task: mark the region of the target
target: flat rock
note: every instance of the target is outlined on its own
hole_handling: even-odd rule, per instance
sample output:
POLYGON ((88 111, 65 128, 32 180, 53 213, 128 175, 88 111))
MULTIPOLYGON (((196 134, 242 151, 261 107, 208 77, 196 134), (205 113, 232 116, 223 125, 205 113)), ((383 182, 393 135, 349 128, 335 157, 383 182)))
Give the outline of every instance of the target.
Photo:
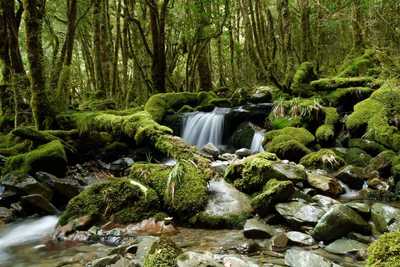
POLYGON ((22 200, 24 206, 31 207, 44 214, 50 215, 54 215, 59 213, 59 211, 56 207, 40 194, 33 194, 31 195, 24 196, 20 199, 22 200))
POLYGON ((338 267, 340 266, 327 259, 311 251, 307 251, 296 248, 292 248, 288 250, 287 249, 285 256, 285 262, 288 266, 293 267, 338 267))
POLYGON ((336 254, 345 255, 350 253, 354 253, 365 254, 364 252, 368 249, 368 245, 365 244, 355 240, 344 238, 335 241, 329 244, 328 246, 324 247, 325 250, 332 253, 336 254))
POLYGON ((313 224, 317 223, 320 218, 325 214, 325 211, 320 207, 300 201, 294 201, 287 203, 280 203, 275 206, 277 212, 289 221, 293 221, 299 223, 308 223, 313 224))
POLYGON ((286 233, 287 238, 292 242, 295 243, 308 246, 314 245, 316 243, 313 237, 310 235, 305 234, 301 232, 293 231, 289 231, 291 232, 286 233))
POLYGON ((331 195, 338 195, 344 192, 344 189, 338 181, 337 179, 322 175, 316 172, 310 172, 308 173, 307 174, 307 180, 310 185, 315 188, 323 192, 324 193, 331 195))
POLYGON ((244 226, 243 230, 243 234, 246 238, 255 239, 265 239, 270 237, 274 235, 275 231, 271 226, 266 224, 258 219, 254 218, 247 220, 244 226))
POLYGON ((219 153, 220 155, 220 150, 214 145, 211 143, 209 143, 207 144, 201 148, 201 151, 214 157, 218 157, 219 153))
POLYGON ((246 157, 252 155, 252 153, 250 149, 244 148, 240 148, 242 149, 239 149, 235 151, 235 155, 237 155, 239 157, 246 157))
POLYGON ((351 188, 354 189, 362 189, 367 179, 363 168, 350 165, 348 165, 339 170, 336 174, 335 177, 340 180, 351 188))
POLYGON ((392 207, 392 206, 386 204, 380 203, 374 203, 371 208, 371 216, 372 220, 377 228, 378 231, 383 232, 387 231, 389 226, 394 223, 400 221, 400 209, 392 207))
POLYGON ((298 165, 293 163, 289 163, 282 161, 278 162, 272 162, 271 166, 273 171, 276 176, 275 178, 279 178, 293 181, 294 182, 301 181, 305 181, 307 177, 306 171, 303 169, 305 168, 300 165, 298 165))

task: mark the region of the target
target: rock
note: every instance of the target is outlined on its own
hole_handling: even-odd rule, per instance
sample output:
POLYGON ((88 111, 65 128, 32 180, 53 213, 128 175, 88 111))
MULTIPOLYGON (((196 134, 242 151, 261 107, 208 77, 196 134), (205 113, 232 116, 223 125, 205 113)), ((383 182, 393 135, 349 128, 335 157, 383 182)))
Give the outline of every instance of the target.
POLYGON ((384 181, 383 181, 378 178, 373 178, 369 180, 368 181, 368 188, 379 190, 383 190, 385 191, 389 190, 389 184, 384 181))
POLYGON ((45 185, 44 185, 31 176, 27 175, 17 175, 9 173, 10 174, 5 175, 1 180, 1 184, 6 187, 6 190, 8 188, 19 191, 26 194, 40 194, 45 198, 50 200, 52 198, 53 194, 52 190, 45 185))
POLYGON ((5 187, 0 186, 4 191, 3 190, 0 194, 0 206, 8 207, 13 203, 17 201, 18 201, 19 197, 17 193, 15 191, 8 189, 3 188, 5 187))
POLYGON ((292 248, 288 250, 287 249, 285 256, 285 263, 291 267, 334 267, 339 266, 327 259, 310 251, 307 251, 296 248, 292 248))
POLYGON ((220 150, 214 145, 211 143, 209 143, 207 144, 201 148, 201 151, 214 157, 218 157, 219 153, 220 155, 220 150))
POLYGON ((331 241, 342 237, 352 231, 367 234, 370 232, 370 226, 357 212, 350 208, 346 206, 341 204, 337 204, 332 207, 318 222, 313 231, 313 236, 316 240, 325 241, 331 241))
POLYGON ((389 205, 381 203, 374 203, 371 208, 371 218, 375 225, 378 231, 382 233, 387 231, 389 226, 395 222, 400 220, 400 209, 395 208, 389 205))
POLYGON ((230 164, 230 162, 228 161, 219 161, 219 160, 211 163, 211 168, 222 175, 223 175, 230 164))
POLYGON ((301 165, 298 165, 293 163, 289 163, 282 161, 272 162, 271 167, 273 172, 276 177, 270 177, 279 179, 288 180, 295 182, 305 181, 307 177, 307 175, 304 169, 301 165))
POLYGON ((274 205, 281 202, 285 202, 289 200, 295 191, 293 183, 289 181, 280 181, 273 179, 268 181, 264 187, 263 192, 252 199, 251 204, 259 215, 263 216, 269 213, 273 209, 274 205))
POLYGON ((219 159, 220 159, 224 161, 234 161, 238 159, 238 156, 234 154, 226 153, 225 153, 221 155, 220 154, 219 159))
POLYGON ((309 204, 305 202, 301 201, 293 201, 293 202, 277 204, 275 207, 278 213, 282 216, 289 221, 297 223, 302 223, 313 224, 317 223, 320 218, 324 215, 325 211, 321 208, 315 205, 309 204))
POLYGON ((56 207, 40 194, 30 194, 32 195, 23 196, 21 199, 24 207, 26 206, 25 210, 29 209, 29 207, 32 207, 39 212, 48 215, 54 215, 59 213, 59 211, 56 207))
POLYGON ((341 169, 336 173, 335 177, 343 182, 353 189, 362 189, 364 185, 367 180, 363 169, 359 167, 349 165, 341 169))
POLYGON ((336 155, 334 151, 329 149, 322 149, 316 152, 313 152, 305 156, 300 160, 300 164, 304 166, 309 169, 321 169, 329 171, 336 170, 345 165, 346 163, 343 158, 339 157, 341 156, 336 155))
POLYGON ((336 240, 334 242, 329 244, 328 246, 324 247, 325 250, 331 253, 343 255, 350 254, 358 253, 359 254, 366 254, 364 253, 367 249, 368 247, 369 246, 365 244, 355 240, 344 238, 336 240))
POLYGON ((277 250, 279 251, 286 248, 288 244, 288 238, 285 233, 279 233, 275 235, 271 238, 271 241, 273 250, 277 250))
POLYGON ((243 229, 243 234, 246 238, 253 239, 265 239, 270 237, 274 235, 275 231, 272 227, 255 218, 246 221, 246 222, 243 229))
POLYGON ((388 150, 380 153, 370 161, 369 165, 367 166, 367 170, 370 172, 374 171, 378 171, 380 176, 384 178, 388 178, 391 174, 392 163, 392 159, 398 155, 395 152, 388 150))
POLYGON ((253 262, 249 259, 244 259, 238 256, 233 255, 229 255, 227 256, 223 256, 222 259, 223 266, 236 267, 259 267, 259 265, 253 262))
POLYGON ((178 256, 177 261, 177 267, 224 267, 224 265, 216 261, 213 254, 209 252, 194 252, 188 251, 178 256))
POLYGON ((336 200, 326 196, 320 195, 316 195, 312 197, 312 200, 316 202, 325 210, 329 210, 329 208, 336 204, 339 204, 340 202, 336 200))
POLYGON ((67 236, 72 233, 81 230, 88 230, 92 224, 94 219, 93 216, 87 215, 88 216, 83 216, 78 218, 71 221, 67 224, 63 226, 58 226, 55 231, 54 236, 55 239, 59 240, 63 240, 67 239, 67 236))
POLYGON ((333 178, 327 176, 321 175, 316 172, 309 172, 307 175, 307 180, 310 185, 319 190, 327 194, 334 195, 338 195, 344 192, 343 188, 337 180, 333 178))
POLYGON ((255 128, 253 124, 248 122, 247 122, 240 124, 237 128, 232 134, 230 140, 230 144, 235 148, 250 148, 255 131, 255 128))
POLYGON ((12 210, 4 207, 0 207, 0 221, 5 222, 3 223, 8 223, 14 220, 14 215, 12 210))
POLYGON ((110 256, 105 257, 98 259, 97 259, 88 264, 87 267, 106 267, 117 262, 120 258, 120 256, 118 255, 112 255, 110 256))
POLYGON ((288 240, 294 243, 309 246, 313 245, 316 243, 313 237, 309 235, 303 233, 301 232, 291 231, 285 234, 287 235, 288 240))
POLYGON ((272 95, 270 91, 269 90, 257 89, 255 93, 250 96, 249 101, 249 102, 254 104, 265 103, 270 103, 272 100, 272 95))
POLYGON ((349 202, 345 204, 345 205, 353 209, 359 213, 363 215, 364 215, 368 216, 370 213, 370 208, 368 204, 359 202, 349 202))
POLYGON ((154 243, 160 240, 160 237, 146 236, 142 238, 137 245, 137 250, 135 259, 137 263, 139 266, 143 266, 146 255, 148 255, 149 252, 151 248, 154 243))
POLYGON ((345 160, 347 164, 362 167, 366 167, 369 163, 372 158, 372 157, 363 150, 358 148, 348 148, 344 156, 344 160, 345 160))
POLYGON ((215 179, 210 181, 208 185, 209 195, 208 202, 205 210, 198 215, 196 223, 202 226, 206 226, 214 228, 217 227, 229 228, 233 227, 237 227, 236 223, 244 222, 245 219, 249 217, 253 210, 248 196, 238 190, 233 186, 222 179, 215 179))
POLYGON ((165 237, 161 237, 161 238, 153 243, 148 253, 145 257, 143 267, 152 267, 161 266, 159 267, 166 266, 164 267, 171 266, 177 266, 177 258, 182 252, 182 250, 176 246, 176 244, 169 239, 165 237))
POLYGON ((235 151, 235 155, 237 155, 237 156, 242 158, 245 157, 250 156, 252 153, 250 149, 244 148, 240 148, 242 149, 239 149, 235 151))
POLYGON ((131 166, 134 164, 134 160, 132 158, 124 157, 126 158, 122 158, 115 161, 110 164, 110 170, 113 171, 122 171, 131 166))

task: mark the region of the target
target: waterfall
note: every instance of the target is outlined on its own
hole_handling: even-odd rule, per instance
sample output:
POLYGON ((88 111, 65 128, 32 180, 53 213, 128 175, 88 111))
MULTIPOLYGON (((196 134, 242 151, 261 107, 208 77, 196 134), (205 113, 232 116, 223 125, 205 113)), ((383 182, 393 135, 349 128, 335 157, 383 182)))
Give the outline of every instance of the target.
POLYGON ((227 108, 216 108, 211 112, 199 112, 189 113, 185 115, 183 126, 183 134, 182 136, 185 141, 190 144, 195 145, 200 148, 204 146, 209 143, 211 143, 217 147, 222 146, 222 141, 224 125, 224 121, 225 115, 231 110, 227 108))
POLYGON ((250 150, 253 152, 251 153, 257 153, 262 152, 264 151, 263 144, 262 146, 264 139, 264 131, 256 130, 253 137, 250 150))

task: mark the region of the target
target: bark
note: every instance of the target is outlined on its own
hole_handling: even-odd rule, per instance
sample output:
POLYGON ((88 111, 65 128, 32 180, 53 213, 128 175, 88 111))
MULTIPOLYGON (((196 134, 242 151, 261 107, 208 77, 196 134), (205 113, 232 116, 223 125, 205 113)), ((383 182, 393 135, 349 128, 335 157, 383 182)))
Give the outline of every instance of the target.
POLYGON ((362 15, 361 4, 361 0, 353 0, 352 9, 352 26, 353 42, 353 46, 354 52, 358 52, 362 51, 365 47, 364 44, 364 40, 362 26, 362 15))
POLYGON ((301 61, 304 62, 308 61, 312 59, 312 41, 311 37, 310 20, 310 9, 309 0, 300 0, 299 5, 300 5, 301 19, 301 32, 302 40, 301 45, 302 43, 301 52, 301 61))

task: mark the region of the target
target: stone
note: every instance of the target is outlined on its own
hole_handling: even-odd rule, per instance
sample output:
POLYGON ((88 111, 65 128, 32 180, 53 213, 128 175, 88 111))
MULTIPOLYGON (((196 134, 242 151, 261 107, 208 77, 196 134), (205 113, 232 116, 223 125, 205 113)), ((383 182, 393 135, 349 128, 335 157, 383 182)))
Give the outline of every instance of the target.
POLYGON ((320 218, 324 215, 325 211, 321 207, 301 201, 294 201, 287 203, 281 203, 276 205, 275 207, 278 213, 286 219, 291 222, 299 223, 316 224, 320 218))
POLYGON ((143 266, 145 257, 149 252, 152 246, 155 242, 159 241, 160 238, 158 237, 148 236, 144 236, 139 242, 137 246, 137 250, 135 259, 139 266, 143 266))
POLYGON ((120 258, 120 256, 118 255, 112 255, 98 259, 95 260, 88 264, 87 267, 106 267, 117 262, 120 258))
POLYGON ((368 188, 379 190, 385 190, 385 191, 389 190, 389 184, 376 177, 369 180, 368 181, 368 188))
POLYGON ((250 156, 252 153, 250 149, 244 148, 240 148, 242 149, 239 149, 235 151, 235 155, 237 155, 237 156, 242 158, 245 157, 250 156))
POLYGON ((211 163, 211 165, 210 165, 213 170, 222 175, 223 175, 230 164, 230 162, 228 161, 222 161, 218 160, 211 163))
POLYGON ((289 241, 294 243, 307 246, 311 246, 315 244, 316 243, 313 237, 309 235, 305 234, 301 232, 293 231, 289 231, 291 232, 287 232, 286 235, 289 241))
POLYGON ((270 103, 272 100, 272 95, 270 91, 269 90, 257 89, 255 93, 251 95, 249 99, 250 103, 256 104, 263 103, 270 103))
POLYGON ((40 194, 33 194, 25 196, 24 195, 21 199, 24 207, 25 207, 25 211, 29 209, 29 207, 33 207, 37 211, 47 215, 54 215, 59 213, 59 211, 56 207, 40 194))
POLYGON ((273 250, 277 250, 279 251, 286 248, 288 244, 288 238, 285 233, 279 233, 275 235, 271 238, 271 241, 273 250))
POLYGON ((53 194, 52 190, 45 185, 39 182, 34 178, 32 176, 26 175, 15 175, 10 173, 10 174, 5 175, 1 180, 1 184, 7 188, 5 189, 9 188, 13 190, 16 190, 26 194, 40 194, 45 198, 50 200, 52 198, 53 194))
POLYGON ((285 262, 288 266, 293 267, 334 267, 339 266, 329 260, 311 251, 307 251, 296 248, 292 248, 288 250, 287 249, 285 256, 285 262))
POLYGON ((134 164, 134 160, 132 158, 126 157, 125 157, 112 162, 110 165, 110 170, 113 171, 122 171, 128 168, 134 164))
POLYGON ((246 238, 253 239, 265 239, 270 237, 274 235, 275 231, 270 225, 268 225, 256 218, 254 218, 246 221, 246 222, 243 229, 243 234, 246 238))
POLYGON ((58 201, 62 198, 63 202, 66 203, 72 198, 80 193, 83 189, 83 188, 79 183, 79 182, 70 178, 61 178, 63 179, 58 178, 51 174, 43 172, 37 172, 35 175, 36 179, 42 183, 45 184, 54 191, 55 194, 58 201))
POLYGON ((336 196, 344 192, 344 190, 340 183, 334 178, 318 174, 317 172, 309 172, 307 175, 307 180, 310 185, 315 188, 327 194, 336 196))
POLYGON ((219 153, 220 155, 220 150, 214 145, 211 143, 209 143, 207 144, 201 148, 201 151, 214 157, 218 157, 219 153))
POLYGON ((241 257, 234 255, 226 255, 228 256, 223 256, 222 259, 223 266, 236 267, 260 267, 259 265, 253 262, 249 259, 247 258, 241 257))
POLYGON ((400 209, 392 207, 392 206, 386 204, 380 203, 374 203, 371 208, 371 218, 378 231, 382 233, 388 231, 388 227, 395 222, 400 221, 400 209))
POLYGON ((307 177, 307 175, 304 169, 305 168, 300 165, 299 165, 292 163, 288 163, 284 161, 280 161, 275 162, 272 162, 271 166, 273 171, 276 176, 275 178, 277 178, 285 180, 290 180, 294 182, 299 181, 305 181, 307 177))
POLYGON ((221 160, 226 161, 234 161, 238 159, 238 156, 234 154, 226 153, 225 153, 219 156, 220 161, 221 160))
POLYGON ((335 176, 338 179, 349 186, 350 188, 355 189, 362 189, 367 179, 365 174, 363 168, 350 165, 348 165, 338 171, 335 176))
POLYGON ((325 211, 329 210, 329 208, 336 204, 339 204, 340 202, 334 199, 327 196, 321 195, 316 195, 312 197, 312 200, 319 204, 320 207, 324 208, 325 211))
POLYGON ((345 204, 345 205, 353 209, 359 213, 363 215, 369 215, 371 210, 369 205, 365 203, 359 202, 349 202, 345 204))
POLYGON ((0 221, 5 222, 3 223, 8 223, 14 220, 14 215, 12 210, 4 207, 0 207, 0 221))
POLYGON ((1 193, 0 194, 0 206, 8 207, 13 203, 19 200, 19 195, 14 191, 10 189, 5 189, 3 186, 4 191, 1 193))
POLYGON ((224 265, 216 261, 213 254, 210 252, 194 252, 188 251, 178 256, 177 261, 177 267, 224 267, 224 265))
POLYGON ((342 255, 358 253, 356 254, 364 254, 368 247, 369 246, 365 244, 355 240, 345 238, 341 238, 341 239, 336 240, 325 247, 323 248, 327 251, 331 253, 342 255))
POLYGON ((361 233, 366 234, 370 233, 370 227, 368 223, 355 211, 353 209, 342 204, 337 204, 332 207, 325 215, 321 217, 314 229, 312 234, 315 239, 321 241, 331 241, 340 238, 344 236, 350 232, 357 232, 361 233))

